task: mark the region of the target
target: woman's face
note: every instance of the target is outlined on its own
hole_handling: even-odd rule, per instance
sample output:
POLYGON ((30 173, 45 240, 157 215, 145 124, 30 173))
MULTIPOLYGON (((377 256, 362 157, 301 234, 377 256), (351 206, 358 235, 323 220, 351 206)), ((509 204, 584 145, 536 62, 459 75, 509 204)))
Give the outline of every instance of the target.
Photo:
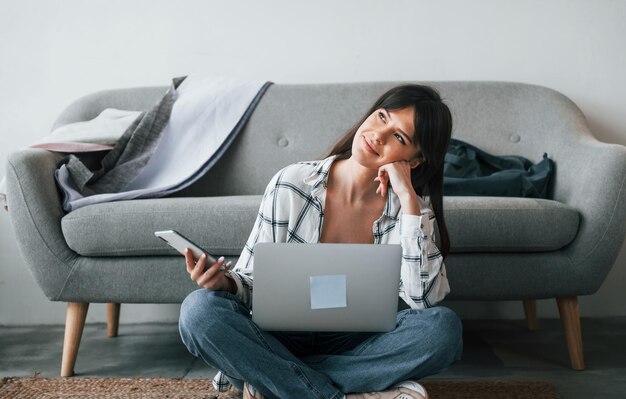
POLYGON ((376 109, 362 124, 357 131, 352 144, 352 156, 364 166, 376 169, 382 165, 403 160, 410 162, 411 168, 416 166, 424 159, 420 158, 416 159, 417 152, 421 150, 420 145, 416 146, 413 141, 414 129, 414 107, 407 107, 402 109, 388 111, 383 108, 376 109))

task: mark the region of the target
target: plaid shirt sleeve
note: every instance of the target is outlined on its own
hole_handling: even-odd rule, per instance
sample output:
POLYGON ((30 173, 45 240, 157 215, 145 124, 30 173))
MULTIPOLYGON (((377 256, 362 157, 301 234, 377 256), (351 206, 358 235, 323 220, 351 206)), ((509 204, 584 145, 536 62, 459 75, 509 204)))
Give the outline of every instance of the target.
POLYGON ((434 212, 428 208, 422 208, 420 216, 401 214, 400 238, 403 251, 401 270, 401 283, 400 296, 414 309, 426 308, 434 306, 439 302, 450 292, 443 257, 436 245, 434 224, 435 218, 434 212))

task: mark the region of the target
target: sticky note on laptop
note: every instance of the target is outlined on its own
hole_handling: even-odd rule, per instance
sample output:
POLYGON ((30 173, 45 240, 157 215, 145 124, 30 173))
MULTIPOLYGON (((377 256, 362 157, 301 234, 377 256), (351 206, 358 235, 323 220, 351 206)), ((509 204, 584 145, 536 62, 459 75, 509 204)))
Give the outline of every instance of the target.
POLYGON ((318 276, 310 276, 310 285, 311 309, 322 309, 347 307, 347 291, 346 289, 347 275, 320 275, 318 276))

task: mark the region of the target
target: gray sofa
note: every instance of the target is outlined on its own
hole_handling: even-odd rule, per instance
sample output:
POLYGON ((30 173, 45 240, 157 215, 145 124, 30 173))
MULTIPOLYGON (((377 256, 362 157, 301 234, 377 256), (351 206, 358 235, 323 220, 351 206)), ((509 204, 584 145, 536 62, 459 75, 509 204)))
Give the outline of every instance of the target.
MULTIPOLYGON (((275 84, 269 88, 238 138, 211 171, 189 188, 165 198, 123 201, 88 206, 65 215, 52 174, 62 154, 32 148, 10 154, 7 165, 8 203, 10 217, 22 255, 39 286, 50 300, 68 302, 61 375, 71 376, 89 303, 109 303, 109 335, 116 336, 120 303, 179 303, 197 286, 188 278, 182 258, 152 235, 156 229, 177 229, 214 254, 235 262, 252 227, 265 186, 276 171, 295 161, 319 159, 340 134, 354 123, 380 94, 403 81, 329 84, 275 84)), ((497 155, 521 155, 537 163, 545 151, 556 164, 555 176, 549 188, 549 199, 498 197, 444 197, 444 208, 451 241, 451 254, 445 261, 452 291, 446 300, 522 300, 531 331, 536 328, 535 299, 553 298, 557 300, 573 369, 584 369, 577 297, 596 293, 614 262, 625 235, 626 203, 626 147, 599 142, 590 131, 581 110, 564 95, 545 87, 509 82, 420 82, 436 86, 452 110, 454 121, 453 136, 497 155)), ((93 118, 107 107, 131 110, 147 110, 167 91, 165 86, 101 91, 76 100, 58 118, 53 127, 93 118)))

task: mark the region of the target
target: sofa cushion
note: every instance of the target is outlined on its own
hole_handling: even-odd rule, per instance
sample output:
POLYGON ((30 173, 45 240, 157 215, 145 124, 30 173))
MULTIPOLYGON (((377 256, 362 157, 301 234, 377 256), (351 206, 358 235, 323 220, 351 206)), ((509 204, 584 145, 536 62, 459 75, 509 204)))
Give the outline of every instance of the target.
POLYGON ((579 212, 568 205, 552 200, 533 198, 509 197, 459 196, 445 196, 444 201, 444 213, 451 243, 451 252, 540 252, 557 250, 572 242, 578 232, 579 220, 579 212))
POLYGON ((62 218, 62 230, 69 247, 80 255, 91 256, 177 255, 177 252, 155 236, 154 232, 158 230, 176 230, 214 255, 239 255, 251 231, 258 211, 262 196, 258 195, 245 195, 241 196, 168 198, 129 200, 90 205, 71 212, 62 218))
MULTIPOLYGON (((237 196, 169 198, 130 200, 90 205, 71 212, 62 218, 62 230, 69 247, 82 256, 112 256, 177 255, 176 251, 154 236, 154 231, 172 229, 178 231, 214 255, 236 256, 240 254, 253 226, 261 200, 261 195, 241 195, 237 196)), ((510 197, 445 196, 444 201, 444 210, 451 243, 451 252, 537 252, 557 250, 570 243, 578 232, 579 214, 575 209, 556 201, 542 199, 510 197)))

